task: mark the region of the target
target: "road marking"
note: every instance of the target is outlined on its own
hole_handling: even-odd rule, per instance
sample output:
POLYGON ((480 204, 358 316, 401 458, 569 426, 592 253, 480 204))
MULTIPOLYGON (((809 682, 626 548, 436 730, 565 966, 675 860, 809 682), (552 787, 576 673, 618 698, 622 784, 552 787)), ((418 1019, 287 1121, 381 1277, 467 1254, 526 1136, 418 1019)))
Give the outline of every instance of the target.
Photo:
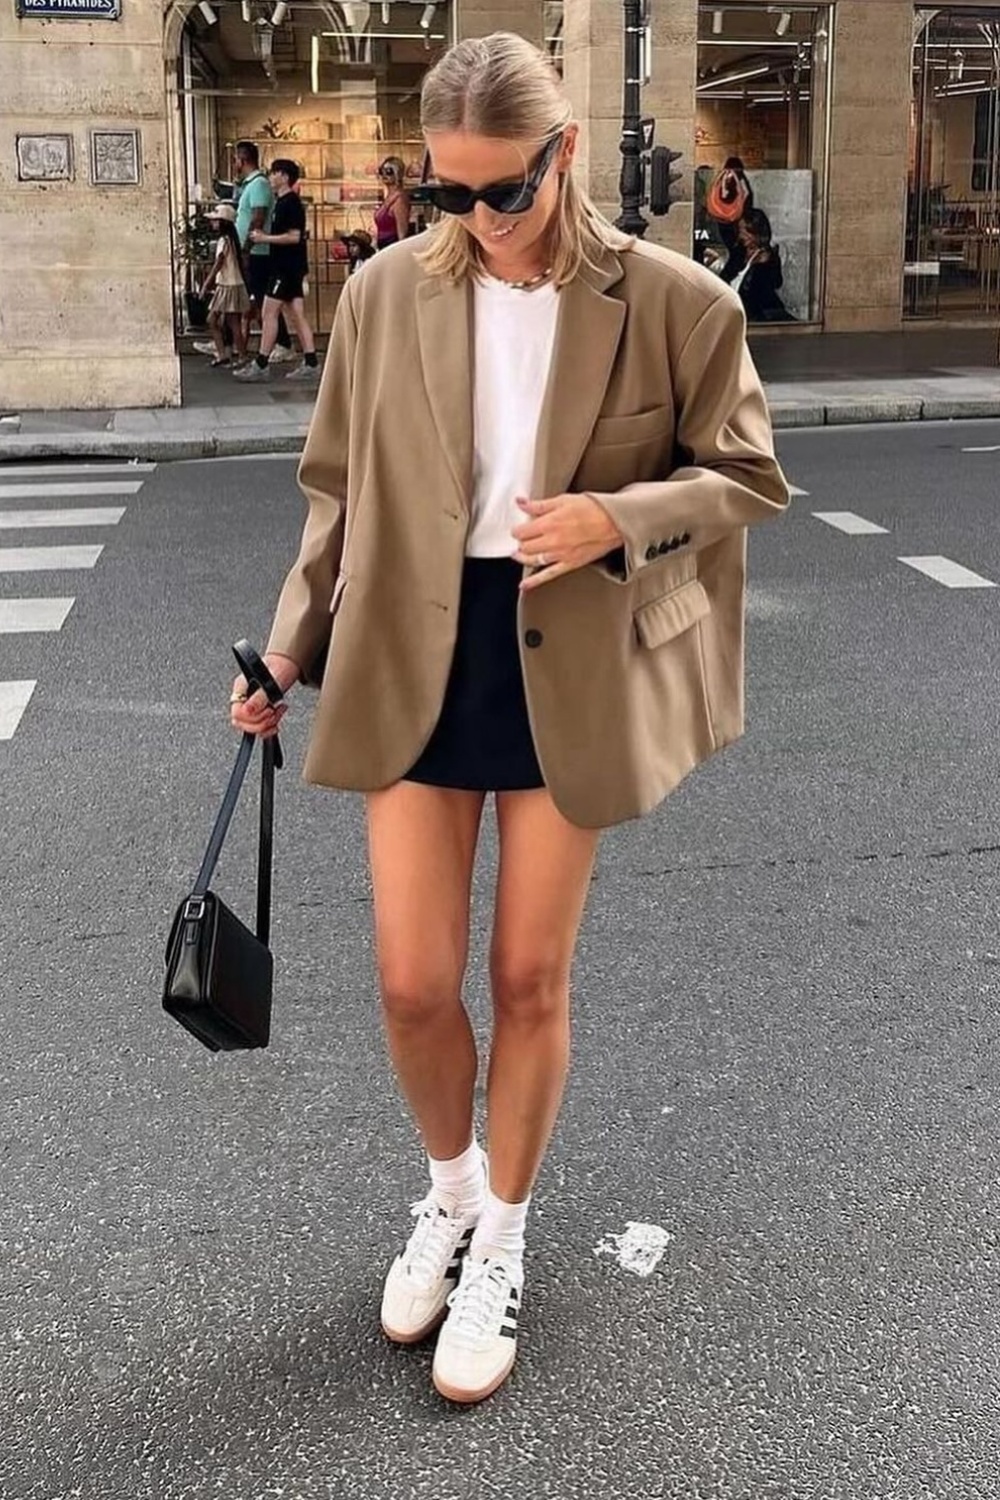
POLYGON ((927 556, 925 557, 900 557, 899 561, 949 588, 993 588, 997 585, 957 563, 943 556, 927 556))
POLYGON ((6 741, 11 739, 30 700, 36 684, 35 680, 23 680, 19 681, 0 681, 0 741, 6 741))
POLYGON ((662 1258, 667 1246, 676 1237, 658 1225, 629 1221, 623 1234, 606 1236, 595 1249, 595 1254, 612 1256, 626 1270, 641 1277, 650 1276, 662 1258))
POLYGON ((1000 445, 992 445, 994 446, 971 447, 964 447, 962 450, 963 453, 993 453, 1000 452, 1000 445))
POLYGON ((63 598, 36 598, 0 599, 0 634, 58 632, 62 627, 75 601, 73 597, 63 598))
POLYGON ((798 497, 808 497, 809 492, 794 485, 789 485, 789 490, 790 494, 793 498, 798 497))
POLYGON ((813 512, 815 518, 848 535, 860 535, 889 534, 886 529, 850 511, 838 512, 813 512))
POLYGON ((43 464, 10 465, 0 462, 0 478, 11 477, 36 477, 42 479, 50 476, 71 475, 83 476, 101 473, 124 475, 154 472, 158 465, 154 462, 145 463, 124 461, 119 462, 95 463, 82 461, 77 464, 43 464))
POLYGON ((56 571, 94 568, 104 548, 100 545, 75 546, 0 548, 0 573, 13 572, 56 571))
POLYGON ((79 509, 48 510, 0 511, 0 530, 38 529, 64 527, 112 526, 117 524, 125 513, 125 507, 91 507, 79 509))
POLYGON ((37 498, 64 498, 94 495, 102 496, 135 494, 142 488, 143 480, 63 482, 51 484, 10 484, 0 483, 0 500, 19 500, 37 498))

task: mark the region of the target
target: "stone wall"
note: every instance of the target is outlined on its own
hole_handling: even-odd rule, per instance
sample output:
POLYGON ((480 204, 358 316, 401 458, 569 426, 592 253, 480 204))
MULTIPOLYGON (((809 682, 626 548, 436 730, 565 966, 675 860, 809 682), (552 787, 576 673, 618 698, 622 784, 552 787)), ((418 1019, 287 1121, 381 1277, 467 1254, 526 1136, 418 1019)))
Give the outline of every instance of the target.
MULTIPOLYGON (((15 409, 173 405, 180 401, 179 366, 174 349, 165 119, 162 10, 156 0, 125 2, 121 21, 16 19, 12 2, 0 7, 0 235, 9 271, 16 267, 16 276, 0 299, 0 407, 15 409), (141 182, 136 186, 95 186, 91 180, 91 129, 139 130, 141 182), (17 136, 69 134, 73 160, 71 180, 21 181, 18 176, 17 136)), ((22 146, 29 170, 38 166, 37 152, 22 146)))

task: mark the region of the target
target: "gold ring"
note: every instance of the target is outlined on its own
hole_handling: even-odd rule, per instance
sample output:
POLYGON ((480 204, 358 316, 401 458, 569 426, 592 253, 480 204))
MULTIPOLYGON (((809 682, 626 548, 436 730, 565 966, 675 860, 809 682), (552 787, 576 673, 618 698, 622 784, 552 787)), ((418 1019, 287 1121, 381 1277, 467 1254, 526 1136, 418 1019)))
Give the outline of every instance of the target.
POLYGON ((229 700, 231 704, 246 702, 248 698, 248 694, 244 692, 240 693, 236 693, 232 694, 229 700))

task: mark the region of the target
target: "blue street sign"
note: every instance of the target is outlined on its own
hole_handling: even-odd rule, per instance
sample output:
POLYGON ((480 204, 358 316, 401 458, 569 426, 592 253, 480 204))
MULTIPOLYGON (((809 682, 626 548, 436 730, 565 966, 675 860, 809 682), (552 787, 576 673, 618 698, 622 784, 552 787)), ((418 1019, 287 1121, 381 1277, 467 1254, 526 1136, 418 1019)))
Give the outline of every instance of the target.
POLYGON ((121 12, 121 0, 17 0, 17 15, 22 18, 51 19, 119 19, 121 12))

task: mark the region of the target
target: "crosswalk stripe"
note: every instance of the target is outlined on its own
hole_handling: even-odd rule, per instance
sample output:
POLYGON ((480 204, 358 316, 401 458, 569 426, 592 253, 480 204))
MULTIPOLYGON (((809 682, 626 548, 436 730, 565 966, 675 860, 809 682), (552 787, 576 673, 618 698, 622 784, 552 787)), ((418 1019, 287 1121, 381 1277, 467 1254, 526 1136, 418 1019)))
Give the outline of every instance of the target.
POLYGON ((810 493, 806 490, 790 484, 789 489, 790 495, 794 498, 807 498, 810 493))
POLYGON ((813 517, 848 535, 861 535, 888 534, 887 529, 867 520, 853 512, 846 511, 842 512, 814 512, 813 517))
POLYGON ((957 563, 945 557, 936 555, 920 557, 900 557, 899 561, 949 588, 993 588, 997 585, 957 563))
POLYGON ((0 478, 18 478, 35 477, 42 479, 52 476, 75 475, 82 478, 88 475, 103 473, 125 476, 153 472, 157 467, 156 462, 142 463, 123 462, 64 464, 44 464, 10 465, 0 462, 0 478))
POLYGON ((11 739, 30 700, 36 684, 35 680, 0 681, 0 741, 7 741, 11 739))
POLYGON ((61 629, 75 601, 73 597, 49 598, 30 598, 0 599, 0 634, 34 633, 57 632, 61 629))
POLYGON ((41 529, 63 527, 67 528, 116 525, 125 513, 125 507, 88 507, 76 509, 54 510, 22 510, 0 511, 0 530, 41 529))
POLYGON ((59 571, 65 570, 89 569, 94 567, 103 550, 102 545, 0 548, 0 573, 9 572, 59 571))
POLYGON ((95 495, 103 496, 135 494, 143 487, 143 480, 109 480, 105 481, 61 482, 51 484, 8 484, 0 482, 0 500, 19 500, 37 498, 65 498, 95 495))

